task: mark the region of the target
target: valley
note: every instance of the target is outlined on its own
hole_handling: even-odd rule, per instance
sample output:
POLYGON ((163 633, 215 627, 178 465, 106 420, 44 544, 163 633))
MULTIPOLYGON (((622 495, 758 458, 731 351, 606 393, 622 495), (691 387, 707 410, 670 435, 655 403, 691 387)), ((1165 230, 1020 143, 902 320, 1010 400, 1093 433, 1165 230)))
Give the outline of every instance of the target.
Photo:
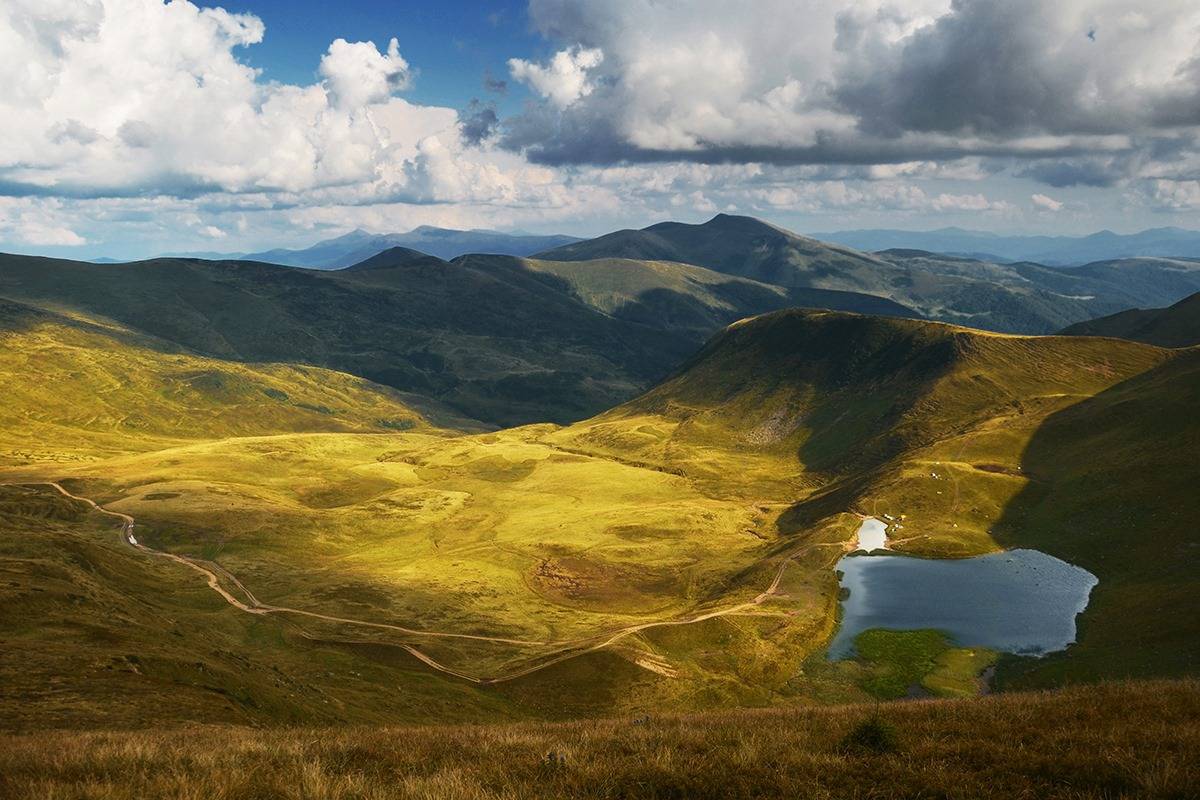
POLYGON ((0 800, 1143 800, 1194 800, 1200 793, 1200 3, 869 1, 725 3, 697 0, 342 0, 0 0, 0 701, 0 800))
MULTIPOLYGON (((1195 441, 1194 353, 1105 339, 1001 335, 917 320, 798 309, 773 312, 730 325, 655 389, 597 416, 564 426, 545 423, 488 431, 438 401, 314 367, 255 365, 197 355, 113 320, 10 303, 5 353, 24 359, 4 372, 13 421, 4 428, 0 505, 10 536, 5 538, 6 607, 26 609, 5 622, 6 716, 32 728, 132 719, 289 722, 551 718, 870 699, 880 690, 870 658, 828 661, 824 652, 838 624, 837 560, 854 548, 862 516, 890 519, 892 549, 915 556, 961 557, 1032 546, 1099 576, 1075 646, 1046 658, 1001 657, 993 681, 998 686, 1045 686, 1077 678, 1190 674, 1196 656, 1191 618, 1161 617, 1129 595, 1184 601, 1194 590, 1186 547, 1170 570, 1155 564, 1195 510, 1184 488, 1167 493, 1123 477, 1126 496, 1107 492, 1113 472, 1163 474, 1187 451, 1164 445, 1102 462, 1088 457, 1089 447, 1121 448, 1123 429, 1094 424, 1131 393, 1176 441, 1195 441), (1110 546, 1086 548, 1061 510, 1081 505, 1110 546), (1120 508, 1130 502, 1143 511, 1136 538, 1124 533, 1120 508), (123 414, 97 414, 99 397, 133 395, 123 414), (66 370, 71 380, 29 383, 18 376, 66 370), (1056 468, 1047 473, 1038 454, 1048 445, 1056 468), (1148 642, 1130 660, 1129 636, 1148 642)), ((955 694, 990 662, 967 660, 948 673, 928 660, 913 679, 955 694)), ((596 272, 585 299, 610 312, 617 305, 596 272)))

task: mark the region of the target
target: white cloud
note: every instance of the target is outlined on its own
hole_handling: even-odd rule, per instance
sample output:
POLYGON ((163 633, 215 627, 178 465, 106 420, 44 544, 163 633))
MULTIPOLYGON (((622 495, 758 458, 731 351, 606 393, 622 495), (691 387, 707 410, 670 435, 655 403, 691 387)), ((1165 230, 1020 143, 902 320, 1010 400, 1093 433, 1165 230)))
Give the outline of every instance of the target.
POLYGON ((1057 212, 1063 208, 1064 203, 1041 193, 1036 193, 1031 196, 1031 200, 1036 209, 1053 212, 1057 212))
POLYGON ((1121 222, 1118 200, 1157 216, 1200 209, 1200 111, 1200 7, 1183 0, 1161 0, 1130 12, 1120 0, 1011 0, 756 0, 753 11, 721 0, 531 0, 531 17, 555 47, 549 60, 511 59, 510 72, 540 97, 533 112, 499 127, 499 133, 464 144, 459 112, 399 98, 416 73, 392 38, 383 49, 370 42, 333 41, 305 86, 270 82, 244 62, 243 51, 269 34, 256 16, 198 7, 185 0, 0 0, 0 244, 68 246, 122 239, 148 249, 252 249, 289 242, 293 225, 316 237, 359 226, 392 231, 420 224, 578 229, 577 224, 637 224, 668 217, 696 219, 720 209, 771 217, 884 221, 885 215, 946 224, 1013 217, 1059 224, 1080 206, 1076 192, 1058 215, 1045 214, 1061 201, 1033 191, 1029 178, 1053 186, 1123 186, 1106 212, 1121 222), (967 68, 976 61, 996 67, 983 77, 967 68), (952 76, 972 91, 942 91, 952 76))
POLYGON ((397 38, 391 38, 386 54, 381 54, 371 42, 351 42, 339 38, 332 43, 320 63, 319 72, 324 79, 334 105, 339 108, 352 110, 387 101, 393 93, 408 88, 411 80, 409 65, 400 54, 397 38))
MULTIPOLYGON (((1130 13, 1127 0, 785 0, 756 0, 752 8, 722 0, 531 0, 529 13, 540 30, 568 53, 599 49, 605 59, 587 72, 588 93, 554 92, 529 81, 549 102, 510 124, 507 145, 545 163, 559 164, 686 159, 715 163, 724 161, 877 165, 925 161, 947 162, 964 157, 1122 155, 1111 164, 1130 178, 1151 159, 1159 170, 1169 170, 1179 154, 1162 145, 1186 132, 1200 136, 1200 5, 1192 0, 1159 0, 1130 13)), ((531 65, 519 61, 523 77, 531 65)))
POLYGON ((1200 180, 1165 180, 1152 180, 1133 195, 1133 200, 1156 209, 1164 211, 1193 211, 1200 208, 1200 180))
POLYGON ((20 245, 77 247, 87 243, 86 239, 71 229, 62 211, 62 202, 55 200, 36 200, 29 198, 0 197, 0 245, 7 242, 20 245))
POLYGON ((370 42, 334 41, 318 67, 323 82, 305 86, 262 82, 255 70, 239 62, 234 50, 261 42, 266 29, 257 17, 199 8, 186 0, 15 0, 0 5, 0 98, 0 180, 14 193, 94 196, 157 193, 192 195, 209 191, 246 192, 291 192, 371 182, 414 150, 417 139, 398 141, 393 137, 440 124, 453 136, 453 111, 393 103, 392 93, 406 86, 412 74, 393 38, 383 54, 370 42))
POLYGON ((508 63, 512 77, 528 84, 558 107, 564 108, 591 93, 594 87, 588 80, 589 71, 601 64, 604 57, 603 51, 597 48, 575 47, 557 52, 545 67, 523 59, 510 59, 508 63))

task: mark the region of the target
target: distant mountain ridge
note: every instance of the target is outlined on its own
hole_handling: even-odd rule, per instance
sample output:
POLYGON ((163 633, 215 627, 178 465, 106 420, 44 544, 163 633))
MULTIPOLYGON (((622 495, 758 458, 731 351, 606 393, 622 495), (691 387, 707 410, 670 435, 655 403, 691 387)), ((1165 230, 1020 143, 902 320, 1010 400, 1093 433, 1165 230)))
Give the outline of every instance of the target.
POLYGON ((341 269, 361 262, 391 248, 405 247, 446 260, 473 253, 519 256, 527 256, 539 251, 578 241, 574 236, 558 235, 512 234, 480 229, 460 230, 421 226, 406 233, 376 234, 359 229, 337 237, 319 242, 307 248, 295 249, 280 248, 252 253, 224 253, 206 252, 167 254, 162 257, 187 257, 214 260, 245 260, 316 269, 341 269))
POLYGON ((1119 234, 1106 230, 1084 236, 1050 236, 1004 235, 950 227, 931 231, 911 231, 888 229, 871 229, 813 233, 812 237, 871 252, 893 249, 914 249, 1003 261, 1031 261, 1050 266, 1075 266, 1097 261, 1142 257, 1200 257, 1200 231, 1169 227, 1150 229, 1132 234, 1119 234))
POLYGON ((317 271, 244 260, 163 259, 110 265, 0 254, 0 297, 38 307, 65 309, 103 318, 209 357, 250 362, 284 362, 323 366, 430 399, 452 413, 494 426, 581 419, 632 397, 668 373, 723 326, 746 316, 798 305, 906 318, 919 315, 888 299, 847 292, 773 286, 685 264, 614 259, 588 262, 545 262, 503 255, 468 255, 449 260, 397 246, 346 269, 317 271))
POLYGON ((703 224, 661 223, 639 230, 624 230, 539 253, 537 258, 560 261, 611 258, 651 259, 686 263, 777 286, 848 291, 888 298, 932 319, 1007 333, 1052 333, 1072 323, 1131 307, 1171 303, 1200 289, 1200 263, 1177 259, 1134 259, 1096 264, 1069 270, 1032 263, 1003 264, 909 248, 868 253, 798 235, 754 218, 719 214, 703 224))
POLYGON ((1099 336, 1126 339, 1164 347, 1179 348, 1200 345, 1200 293, 1192 295, 1169 307, 1157 309, 1132 309, 1108 316, 1070 326, 1062 331, 1062 335, 1081 336, 1099 336))

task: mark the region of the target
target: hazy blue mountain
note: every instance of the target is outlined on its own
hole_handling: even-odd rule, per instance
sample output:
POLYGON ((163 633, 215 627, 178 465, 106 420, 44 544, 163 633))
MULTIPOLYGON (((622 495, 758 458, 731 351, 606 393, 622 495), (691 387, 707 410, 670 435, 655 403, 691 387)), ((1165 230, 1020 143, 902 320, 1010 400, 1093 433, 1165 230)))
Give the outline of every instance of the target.
POLYGON ((1169 257, 1200 257, 1200 231, 1170 227, 1150 229, 1135 234, 1121 235, 1106 230, 1086 236, 1007 236, 952 227, 929 231, 910 231, 883 229, 854 230, 811 234, 815 238, 869 251, 896 249, 916 249, 995 261, 1032 261, 1051 266, 1083 265, 1092 262, 1146 256, 1169 257))
MULTIPOLYGON (((279 249, 247 254, 231 254, 225 257, 320 269, 339 269, 359 263, 391 248, 404 247, 445 259, 476 253, 518 256, 527 256, 540 251, 578 241, 574 237, 559 235, 510 234, 486 230, 471 230, 465 231, 423 226, 406 233, 392 234, 375 234, 359 230, 300 249, 279 249)), ((187 254, 191 257, 214 258, 213 254, 187 254)))

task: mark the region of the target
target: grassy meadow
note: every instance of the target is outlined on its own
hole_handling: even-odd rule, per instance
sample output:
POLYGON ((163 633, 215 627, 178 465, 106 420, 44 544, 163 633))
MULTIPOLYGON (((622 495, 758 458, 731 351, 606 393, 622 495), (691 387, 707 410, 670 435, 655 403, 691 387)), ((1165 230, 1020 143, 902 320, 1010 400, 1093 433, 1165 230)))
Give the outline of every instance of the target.
POLYGON ((55 732, 0 736, 0 795, 17 800, 84 798, 106 800, 162 797, 353 800, 408 798, 424 800, 513 800, 529 798, 882 798, 886 797, 991 798, 1189 798, 1200 780, 1200 688, 1195 681, 1106 684, 1047 693, 1009 694, 967 700, 669 715, 617 720, 482 726, 295 728, 269 730, 212 726, 132 732, 55 732))
POLYGON ((464 430, 450 410, 350 376, 316 368, 210 360, 95 320, 18 309, 3 351, 6 406, 0 500, 3 529, 0 710, 8 730, 197 722, 301 724, 560 719, 974 693, 995 655, 955 647, 935 633, 878 634, 854 660, 829 663, 823 651, 837 624, 836 560, 851 549, 863 514, 887 519, 895 548, 921 556, 962 557, 1010 546, 1033 546, 1091 569, 1102 579, 1080 624, 1080 643, 1059 657, 995 661, 998 686, 1039 686, 1119 677, 1195 674, 1196 624, 1191 615, 1163 616, 1163 601, 1183 606, 1195 591, 1194 554, 1177 524, 1193 510, 1186 443, 1195 440, 1195 354, 1112 340, 994 335, 940 324, 822 312, 784 311, 733 325, 660 386, 630 403, 574 425, 538 424, 496 431, 464 430), (137 552, 122 540, 118 522, 47 488, 49 480, 134 520, 139 543, 188 558, 246 608, 233 608, 187 566, 137 552), (1114 422, 1133 402, 1144 424, 1132 430, 1114 422), (1163 570, 1157 560, 1165 544, 1175 560, 1163 570), (1104 532, 1103 547, 1088 546, 1092 530, 1104 532))

